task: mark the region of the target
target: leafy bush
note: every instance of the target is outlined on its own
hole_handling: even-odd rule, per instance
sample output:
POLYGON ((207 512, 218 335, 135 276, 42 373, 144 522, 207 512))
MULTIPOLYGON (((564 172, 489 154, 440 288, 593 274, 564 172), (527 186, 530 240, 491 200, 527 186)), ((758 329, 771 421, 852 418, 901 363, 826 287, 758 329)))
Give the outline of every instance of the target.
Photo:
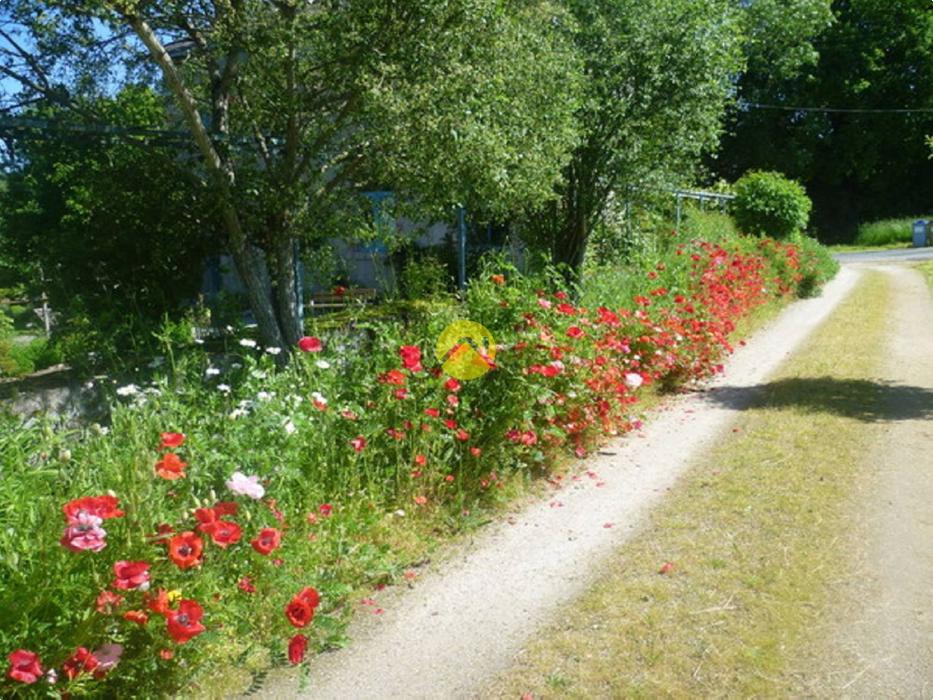
MULTIPOLYGON (((117 389, 111 427, 57 432, 48 424, 0 418, 0 654, 16 653, 29 679, 36 663, 59 674, 49 690, 77 696, 159 696, 210 683, 215 694, 233 694, 269 665, 300 661, 303 639, 313 652, 339 645, 359 597, 369 600, 374 588, 410 577, 409 566, 437 535, 471 527, 528 478, 548 475, 567 454, 583 456, 606 436, 638 427, 634 406, 649 384, 671 385, 718 372, 737 321, 761 304, 793 292, 799 280, 798 249, 793 244, 725 236, 717 243, 668 234, 659 244, 663 257, 601 274, 575 304, 555 269, 525 277, 501 261, 487 260, 484 272, 471 283, 462 304, 439 304, 403 323, 370 316, 303 340, 301 354, 284 370, 276 371, 273 350, 242 337, 222 357, 188 353, 165 365, 173 370, 150 384, 128 384, 117 389), (495 369, 479 381, 463 382, 447 376, 433 359, 433 342, 451 321, 465 318, 484 324, 496 338, 495 369), (94 664, 116 654, 120 662, 108 670, 94 664)), ((27 688, 20 681, 0 679, 0 696, 12 696, 27 688)), ((170 327, 160 334, 167 346, 180 339, 170 327)))
POLYGON ((799 251, 799 264, 800 278, 797 283, 797 295, 802 298, 806 298, 818 295, 823 285, 835 276, 839 269, 839 263, 833 258, 829 249, 819 243, 816 239, 804 234, 799 234, 793 238, 793 242, 799 251))
POLYGON ((785 177, 779 173, 755 171, 746 174, 735 183, 736 198, 732 203, 732 214, 739 229, 748 234, 784 239, 805 229, 808 222, 812 204, 803 187, 798 183, 785 177))
POLYGON ((717 241, 733 239, 739 236, 739 232, 732 217, 726 214, 714 211, 704 211, 690 208, 686 210, 682 225, 685 235, 697 239, 709 241, 717 241))
POLYGON ((411 300, 422 299, 431 299, 447 294, 452 284, 452 279, 450 275, 448 265, 438 256, 433 254, 429 251, 418 251, 412 250, 406 258, 399 276, 399 287, 403 298, 411 300))
POLYGON ((866 246, 885 246, 895 244, 911 245, 912 241, 912 231, 913 223, 920 219, 929 221, 933 220, 933 216, 919 216, 910 218, 887 219, 861 224, 858 229, 855 244, 866 246))

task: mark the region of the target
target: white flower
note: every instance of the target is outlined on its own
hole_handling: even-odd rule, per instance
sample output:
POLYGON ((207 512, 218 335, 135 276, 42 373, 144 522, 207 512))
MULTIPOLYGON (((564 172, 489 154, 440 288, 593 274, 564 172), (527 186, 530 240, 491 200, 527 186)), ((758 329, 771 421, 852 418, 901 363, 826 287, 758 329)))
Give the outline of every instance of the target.
POLYGON ((230 419, 235 420, 239 418, 247 415, 248 411, 242 408, 235 408, 228 416, 230 419))
POLYGON ((221 369, 210 366, 205 370, 205 375, 209 377, 212 376, 216 376, 221 373, 221 369))
POLYGON ((297 431, 297 427, 295 425, 291 420, 287 420, 283 427, 287 435, 292 435, 297 431))
POLYGON ((222 383, 217 385, 217 390, 225 394, 229 394, 232 388, 228 385, 222 383))
POLYGON ((200 345, 204 345, 205 341, 201 338, 195 338, 194 341, 195 344, 200 345))
POLYGON ((133 396, 138 393, 139 389, 136 385, 132 383, 118 388, 116 390, 117 395, 122 396, 133 396))
POLYGON ((239 339, 239 344, 244 347, 255 348, 257 345, 256 341, 247 338, 239 339))
POLYGON ((398 509, 394 514, 398 517, 405 517, 406 513, 403 509, 398 509))
POLYGON ((259 482, 259 477, 255 475, 248 476, 239 471, 235 471, 226 483, 227 487, 236 494, 247 496, 255 500, 262 498, 265 493, 264 487, 259 482))
POLYGON ((250 374, 253 378, 260 379, 266 379, 268 374, 264 371, 260 370, 253 369, 255 370, 251 370, 250 374))
POLYGON ((272 399, 274 395, 274 393, 263 391, 259 391, 256 396, 258 400, 263 401, 268 401, 272 399))
POLYGON ((266 353, 275 356, 279 355, 281 352, 281 348, 277 347, 268 347, 264 349, 266 353))
POLYGON ((640 374, 634 372, 630 372, 625 374, 624 379, 625 383, 628 387, 632 389, 636 389, 642 386, 644 379, 640 374))
POLYGON ((330 363, 324 360, 317 360, 315 363, 318 368, 323 369, 328 369, 331 367, 330 363))

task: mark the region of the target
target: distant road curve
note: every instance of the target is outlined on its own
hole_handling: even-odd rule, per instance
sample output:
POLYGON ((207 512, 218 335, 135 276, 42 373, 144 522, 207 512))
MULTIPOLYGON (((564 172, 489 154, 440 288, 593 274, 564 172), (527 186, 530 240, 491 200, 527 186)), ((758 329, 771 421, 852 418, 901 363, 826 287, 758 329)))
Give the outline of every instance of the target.
POLYGON ((833 254, 833 258, 842 263, 858 263, 862 262, 869 263, 900 262, 933 260, 933 245, 923 248, 914 248, 842 253, 833 254))

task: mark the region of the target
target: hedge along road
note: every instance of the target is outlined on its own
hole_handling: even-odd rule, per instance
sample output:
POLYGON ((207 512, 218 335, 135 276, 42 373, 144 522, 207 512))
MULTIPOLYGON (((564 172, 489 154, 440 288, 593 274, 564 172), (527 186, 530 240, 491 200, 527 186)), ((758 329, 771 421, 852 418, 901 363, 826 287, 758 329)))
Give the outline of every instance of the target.
MULTIPOLYGON (((317 657, 309 663, 307 683, 300 687, 296 671, 270 678, 259 694, 264 697, 359 698, 425 698, 469 696, 479 691, 489 678, 508 666, 513 655, 554 611, 585 590, 596 575, 600 563, 635 532, 647 512, 675 482, 694 457, 713 444, 741 409, 741 402, 714 405, 697 394, 673 398, 651 416, 643 432, 612 443, 585 464, 589 475, 519 513, 487 528, 478 537, 421 578, 412 591, 380 602, 385 614, 363 618, 349 630, 352 643, 345 649, 317 657)), ((861 273, 844 267, 819 298, 796 302, 756 335, 727 362, 724 375, 712 383, 713 387, 743 386, 760 382, 829 315, 854 286, 861 273)))

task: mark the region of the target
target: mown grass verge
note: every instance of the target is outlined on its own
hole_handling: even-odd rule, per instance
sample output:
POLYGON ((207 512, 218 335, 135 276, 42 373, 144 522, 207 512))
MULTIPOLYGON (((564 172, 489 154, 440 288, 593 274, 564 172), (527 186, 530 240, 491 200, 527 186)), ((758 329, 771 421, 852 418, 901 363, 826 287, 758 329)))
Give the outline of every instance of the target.
POLYGON ((649 526, 613 556, 603 577, 529 647, 515 667, 494 682, 485 696, 516 697, 529 692, 535 697, 680 697, 786 695, 793 687, 787 670, 792 651, 802 645, 827 598, 825 583, 845 565, 845 552, 837 545, 863 452, 873 432, 862 419, 880 399, 879 386, 868 380, 881 359, 889 290, 883 275, 871 272, 839 310, 760 392, 723 444, 697 464, 650 518, 649 526), (673 563, 669 573, 658 573, 665 562, 673 563))
POLYGON ((918 269, 925 277, 932 291, 933 289, 933 261, 928 261, 930 262, 925 262, 918 265, 918 269))

